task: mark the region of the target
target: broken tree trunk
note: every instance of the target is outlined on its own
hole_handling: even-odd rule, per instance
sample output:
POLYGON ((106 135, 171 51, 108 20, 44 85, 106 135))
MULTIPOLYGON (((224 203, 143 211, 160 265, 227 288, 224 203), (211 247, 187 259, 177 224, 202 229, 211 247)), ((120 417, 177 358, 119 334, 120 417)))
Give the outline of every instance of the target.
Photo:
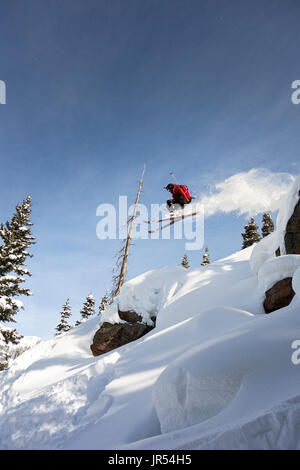
POLYGON ((144 165, 143 171, 140 179, 139 184, 138 190, 135 202, 133 214, 130 220, 130 222, 127 239, 126 241, 122 263, 120 273, 118 277, 118 280, 117 287, 114 294, 115 298, 118 295, 123 284, 125 279, 127 263, 131 244, 131 238, 136 216, 137 208, 138 204, 143 183, 143 179, 145 171, 146 166, 144 165))

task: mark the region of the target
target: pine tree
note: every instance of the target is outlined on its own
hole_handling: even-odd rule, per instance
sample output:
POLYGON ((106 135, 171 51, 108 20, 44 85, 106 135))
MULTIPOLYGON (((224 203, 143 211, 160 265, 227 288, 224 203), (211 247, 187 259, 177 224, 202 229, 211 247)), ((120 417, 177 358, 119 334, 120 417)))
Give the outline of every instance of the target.
POLYGON ((203 260, 201 264, 201 266, 205 266, 209 264, 210 264, 210 257, 208 249, 208 247, 206 246, 204 255, 203 256, 203 260))
POLYGON ((10 343, 14 344, 18 344, 22 336, 17 333, 15 329, 5 327, 1 326, 3 327, 0 330, 0 371, 1 371, 8 368, 9 362, 10 357, 11 359, 10 343))
POLYGON ((264 213, 262 219, 263 224, 262 229, 262 234, 263 238, 270 234, 270 233, 274 232, 274 223, 269 213, 264 213))
POLYGON ((185 254, 184 254, 181 264, 184 268, 188 269, 190 267, 188 261, 187 255, 185 254))
POLYGON ((101 315, 101 314, 109 304, 109 299, 106 293, 102 298, 101 301, 99 308, 99 315, 101 315))
POLYGON ((258 232, 258 227, 255 222, 254 218, 251 218, 249 223, 244 227, 245 229, 245 233, 242 233, 243 241, 244 239, 242 249, 244 249, 248 247, 261 240, 261 236, 258 232))
POLYGON ((68 319, 70 318, 71 314, 71 308, 69 300, 69 297, 64 305, 63 304, 62 310, 60 314, 61 316, 61 320, 57 327, 55 328, 57 331, 56 335, 58 335, 64 332, 66 332, 73 328, 68 323, 68 319))
POLYGON ((20 340, 23 336, 17 333, 16 329, 8 328, 3 329, 3 327, 2 326, 1 332, 3 339, 6 344, 12 343, 13 344, 18 344, 20 340))
MULTIPOLYGON (((30 220, 31 210, 31 197, 29 196, 20 204, 16 205, 16 211, 12 218, 11 222, 2 223, 0 227, 0 237, 4 243, 0 247, 0 321, 5 322, 15 322, 14 316, 23 306, 22 302, 15 299, 16 296, 25 295, 27 296, 32 295, 29 289, 22 287, 25 280, 24 276, 31 276, 30 272, 26 267, 25 262, 28 256, 30 259, 33 255, 26 250, 35 243, 35 239, 32 235, 31 228, 32 224, 30 220)), ((10 334, 10 342, 18 341, 18 334, 10 334)))
POLYGON ((0 333, 0 371, 7 369, 8 365, 9 356, 8 351, 7 345, 4 338, 3 333, 4 330, 1 330, 0 333))
POLYGON ((75 326, 77 326, 86 321, 90 316, 95 314, 95 302, 94 298, 92 294, 89 294, 86 298, 86 299, 80 312, 81 314, 81 319, 76 321, 75 326))

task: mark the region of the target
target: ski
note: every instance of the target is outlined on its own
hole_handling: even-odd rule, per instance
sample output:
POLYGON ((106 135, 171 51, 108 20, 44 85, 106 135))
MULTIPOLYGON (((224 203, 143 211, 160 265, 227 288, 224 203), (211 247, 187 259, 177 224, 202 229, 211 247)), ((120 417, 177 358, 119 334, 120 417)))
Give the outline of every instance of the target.
POLYGON ((150 224, 154 223, 158 223, 163 222, 168 220, 172 220, 174 218, 179 217, 181 216, 172 215, 174 216, 169 216, 161 218, 162 219, 150 220, 145 220, 144 223, 146 223, 150 225, 150 224))
POLYGON ((180 218, 175 219, 174 217, 170 222, 164 225, 157 228, 158 229, 149 230, 148 233, 150 234, 155 233, 162 230, 167 227, 172 225, 176 222, 180 220, 180 218))
MULTIPOLYGON (((184 214, 179 216, 175 216, 172 218, 167 219, 165 220, 170 220, 170 222, 166 224, 155 229, 151 230, 148 231, 149 234, 155 233, 162 230, 167 227, 172 225, 176 222, 185 218, 188 217, 195 215, 199 212, 198 211, 188 214, 184 214)), ((152 221, 153 223, 155 222, 153 221, 152 221)))
POLYGON ((158 223, 174 219, 179 219, 185 217, 187 217, 191 215, 195 215, 198 213, 196 212, 192 212, 194 213, 186 214, 183 213, 176 215, 176 213, 172 216, 165 217, 160 219, 152 220, 145 220, 144 223, 150 224, 154 223, 158 223))

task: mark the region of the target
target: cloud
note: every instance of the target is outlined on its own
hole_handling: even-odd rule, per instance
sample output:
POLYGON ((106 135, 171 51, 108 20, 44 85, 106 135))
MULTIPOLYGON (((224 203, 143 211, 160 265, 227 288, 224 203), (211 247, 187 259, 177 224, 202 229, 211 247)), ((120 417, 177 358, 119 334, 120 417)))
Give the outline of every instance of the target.
POLYGON ((248 218, 267 211, 276 211, 280 205, 280 200, 288 191, 295 178, 294 176, 288 173, 275 173, 263 168, 254 168, 249 171, 235 174, 221 182, 216 184, 212 194, 202 196, 199 201, 204 204, 205 216, 211 216, 219 212, 227 213, 234 212, 239 216, 244 215, 248 218))

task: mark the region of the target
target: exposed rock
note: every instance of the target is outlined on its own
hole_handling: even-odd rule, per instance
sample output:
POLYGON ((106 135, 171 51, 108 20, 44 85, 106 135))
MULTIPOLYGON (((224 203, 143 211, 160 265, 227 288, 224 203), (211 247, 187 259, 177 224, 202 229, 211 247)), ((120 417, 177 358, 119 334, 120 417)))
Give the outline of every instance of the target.
MULTIPOLYGON (((118 310, 119 317, 123 320, 130 323, 137 323, 142 321, 142 316, 133 311, 122 311, 118 310)), ((151 319, 153 323, 153 324, 155 328, 156 322, 156 316, 151 316, 151 319)))
POLYGON ((106 322, 104 322, 100 329, 96 332, 93 339, 93 343, 90 347, 94 356, 100 355, 115 349, 132 341, 136 340, 146 334, 153 329, 153 327, 145 324, 139 323, 131 323, 113 324, 106 322))
POLYGON ((292 278, 288 277, 275 283, 270 289, 266 291, 266 297, 263 304, 266 313, 269 313, 284 307, 288 306, 294 297, 295 293, 292 287, 292 278))
POLYGON ((285 243, 286 254, 300 254, 300 199, 295 207, 294 211, 288 222, 286 227, 286 231, 284 239, 285 243))
MULTIPOLYGON (((266 313, 269 313, 289 305, 293 298, 295 293, 292 287, 292 277, 288 277, 277 282, 266 292, 266 296, 263 305, 266 313)), ((288 255, 300 255, 300 198, 296 204, 292 215, 288 221, 286 226, 285 237, 284 235, 285 253, 288 255)), ((276 257, 281 256, 280 247, 275 252, 276 257)), ((300 189, 298 193, 300 197, 300 189)))
POLYGON ((134 323, 141 322, 142 320, 142 316, 133 311, 122 311, 118 310, 119 317, 123 320, 126 321, 130 323, 134 323))

